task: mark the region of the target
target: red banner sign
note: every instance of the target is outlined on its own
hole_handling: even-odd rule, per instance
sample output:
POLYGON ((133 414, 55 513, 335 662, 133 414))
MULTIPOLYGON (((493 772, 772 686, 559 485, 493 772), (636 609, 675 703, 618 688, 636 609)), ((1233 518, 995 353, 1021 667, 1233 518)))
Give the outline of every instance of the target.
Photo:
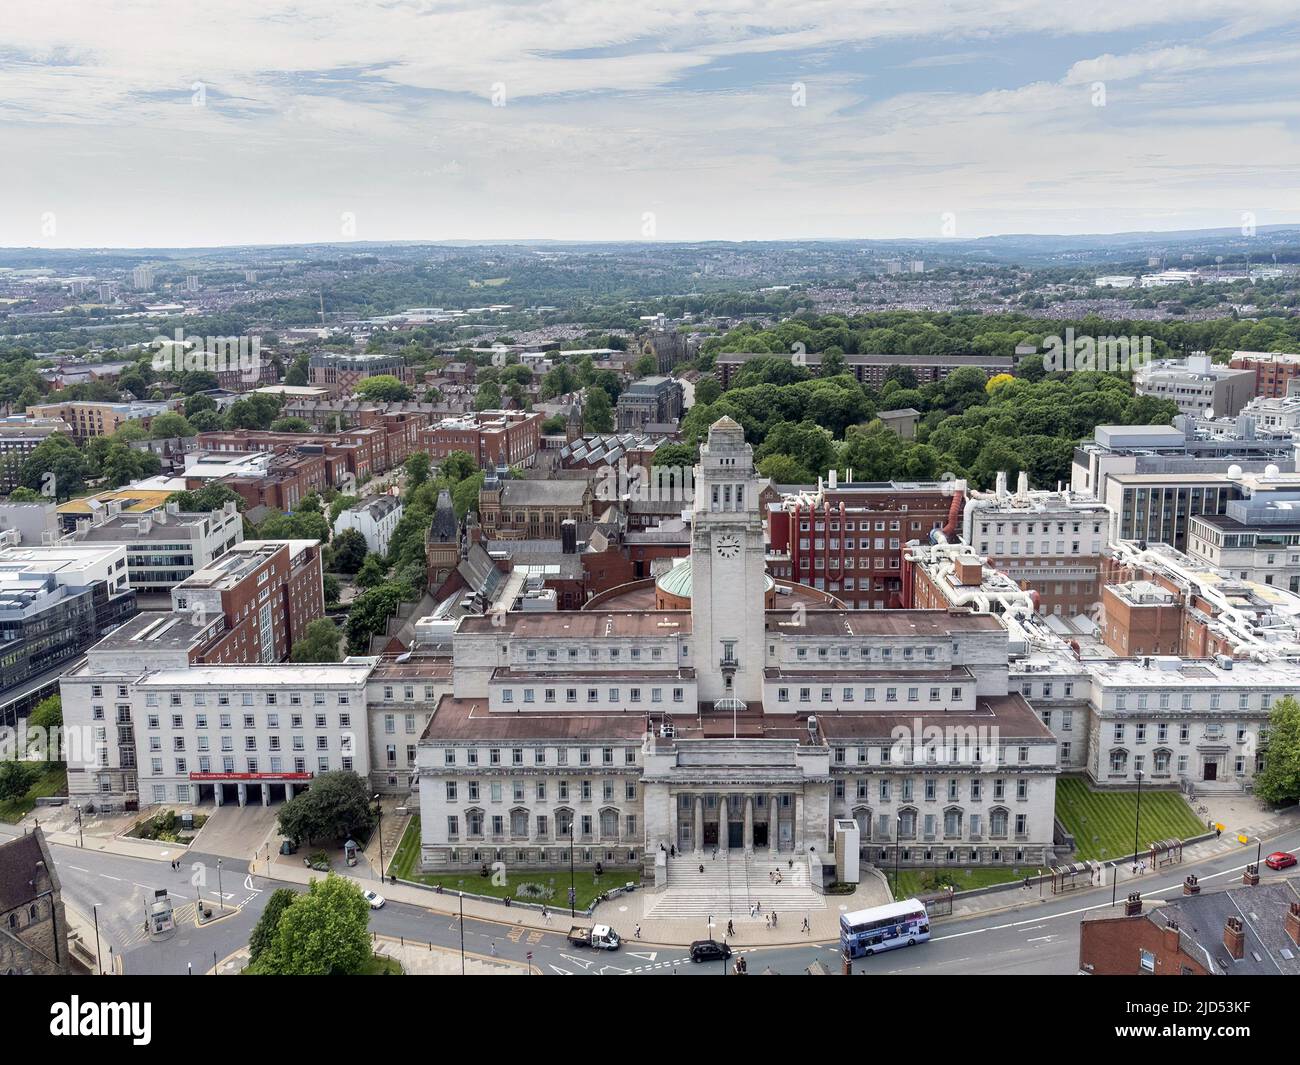
POLYGON ((191 772, 188 777, 192 781, 229 781, 252 780, 310 780, 313 774, 306 772, 258 773, 217 773, 191 772))

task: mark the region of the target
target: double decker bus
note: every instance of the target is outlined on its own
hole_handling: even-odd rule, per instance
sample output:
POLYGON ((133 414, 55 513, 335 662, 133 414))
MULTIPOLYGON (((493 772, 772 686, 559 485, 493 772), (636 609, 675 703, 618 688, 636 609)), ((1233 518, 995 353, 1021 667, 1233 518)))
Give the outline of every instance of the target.
POLYGON ((908 899, 880 906, 844 914, 840 916, 840 938, 842 953, 851 958, 870 956, 879 952, 926 941, 930 938, 929 918, 923 903, 915 899, 908 899))

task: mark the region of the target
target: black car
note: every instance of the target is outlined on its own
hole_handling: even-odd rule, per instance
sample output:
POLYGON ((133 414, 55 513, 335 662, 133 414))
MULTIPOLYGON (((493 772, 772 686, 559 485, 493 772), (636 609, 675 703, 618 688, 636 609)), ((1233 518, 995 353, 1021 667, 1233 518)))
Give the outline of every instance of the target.
POLYGON ((724 942, 721 942, 711 939, 692 942, 690 949, 690 957, 693 962, 699 962, 729 958, 732 953, 730 946, 724 942))

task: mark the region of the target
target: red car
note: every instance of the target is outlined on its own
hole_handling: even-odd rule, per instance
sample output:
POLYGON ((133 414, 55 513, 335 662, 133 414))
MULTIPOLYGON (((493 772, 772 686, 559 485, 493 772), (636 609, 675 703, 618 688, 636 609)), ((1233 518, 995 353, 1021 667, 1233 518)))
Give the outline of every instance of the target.
POLYGON ((1265 859, 1265 863, 1270 869, 1279 870, 1297 865, 1297 859, 1295 855, 1289 852, 1279 851, 1271 854, 1265 859))

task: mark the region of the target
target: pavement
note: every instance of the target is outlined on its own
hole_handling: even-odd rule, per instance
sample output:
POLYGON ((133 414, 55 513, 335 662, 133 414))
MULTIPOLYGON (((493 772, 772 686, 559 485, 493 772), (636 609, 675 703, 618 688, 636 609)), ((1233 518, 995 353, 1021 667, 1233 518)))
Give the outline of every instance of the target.
MULTIPOLYGON (((11 829, 11 834, 21 833, 39 818, 52 844, 100 853, 111 864, 97 876, 126 881, 130 864, 114 870, 111 859, 147 860, 167 869, 151 875, 136 872, 141 890, 154 880, 163 887, 175 879, 173 894, 185 893, 236 908, 250 908, 227 938, 243 934, 242 924, 250 927, 270 891, 278 886, 305 885, 321 875, 302 864, 303 852, 285 857, 266 844, 255 859, 223 859, 227 880, 219 896, 209 876, 195 887, 196 877, 216 861, 183 847, 87 833, 84 823, 79 837, 76 825, 43 816, 42 810, 11 829), (182 858, 181 870, 171 872, 171 860, 182 858)), ((459 928, 456 916, 463 909, 466 922, 482 923, 485 930, 476 934, 495 942, 493 927, 507 926, 516 943, 540 944, 567 931, 569 916, 557 908, 545 919, 539 909, 456 895, 410 884, 378 883, 378 872, 368 864, 337 870, 364 889, 377 889, 400 910, 409 909, 411 929, 416 930, 415 914, 450 918, 448 929, 459 928)), ((658 921, 644 915, 658 895, 643 888, 600 904, 592 918, 578 919, 611 924, 625 936, 630 950, 675 946, 706 937, 722 938, 726 920, 717 914, 711 927, 706 918, 687 917, 658 921), (642 935, 639 944, 634 931, 640 923, 642 935)), ((824 909, 808 912, 809 930, 805 933, 800 915, 783 914, 776 929, 767 928, 762 918, 734 917, 735 934, 730 941, 737 948, 768 950, 784 947, 794 950, 837 941, 839 913, 871 904, 854 896, 826 896, 824 909)), ((1300 830, 1300 807, 1274 813, 1244 805, 1224 836, 1185 847, 1182 866, 1215 859, 1255 861, 1254 837, 1274 837, 1300 830), (1253 842, 1250 846, 1237 842, 1239 832, 1253 842)), ((994 917, 998 914, 1054 902, 1065 903, 1084 891, 1052 899, 1050 886, 1019 887, 955 898, 952 916, 936 918, 936 924, 994 917)), ((1176 878, 1181 882, 1180 865, 1161 870, 1147 869, 1134 876, 1131 867, 1120 866, 1117 885, 1108 880, 1092 889, 1109 897, 1135 891, 1147 893, 1148 885, 1176 878)), ((101 890, 93 899, 101 908, 108 900, 101 890)), ((880 881, 858 890, 875 892, 880 881)), ((129 950, 142 944, 133 942, 118 946, 129 950)), ((865 865, 868 877, 882 874, 865 865)), ((1263 843, 1264 854, 1279 845, 1263 843)), ((100 908, 101 934, 106 917, 100 908)))

